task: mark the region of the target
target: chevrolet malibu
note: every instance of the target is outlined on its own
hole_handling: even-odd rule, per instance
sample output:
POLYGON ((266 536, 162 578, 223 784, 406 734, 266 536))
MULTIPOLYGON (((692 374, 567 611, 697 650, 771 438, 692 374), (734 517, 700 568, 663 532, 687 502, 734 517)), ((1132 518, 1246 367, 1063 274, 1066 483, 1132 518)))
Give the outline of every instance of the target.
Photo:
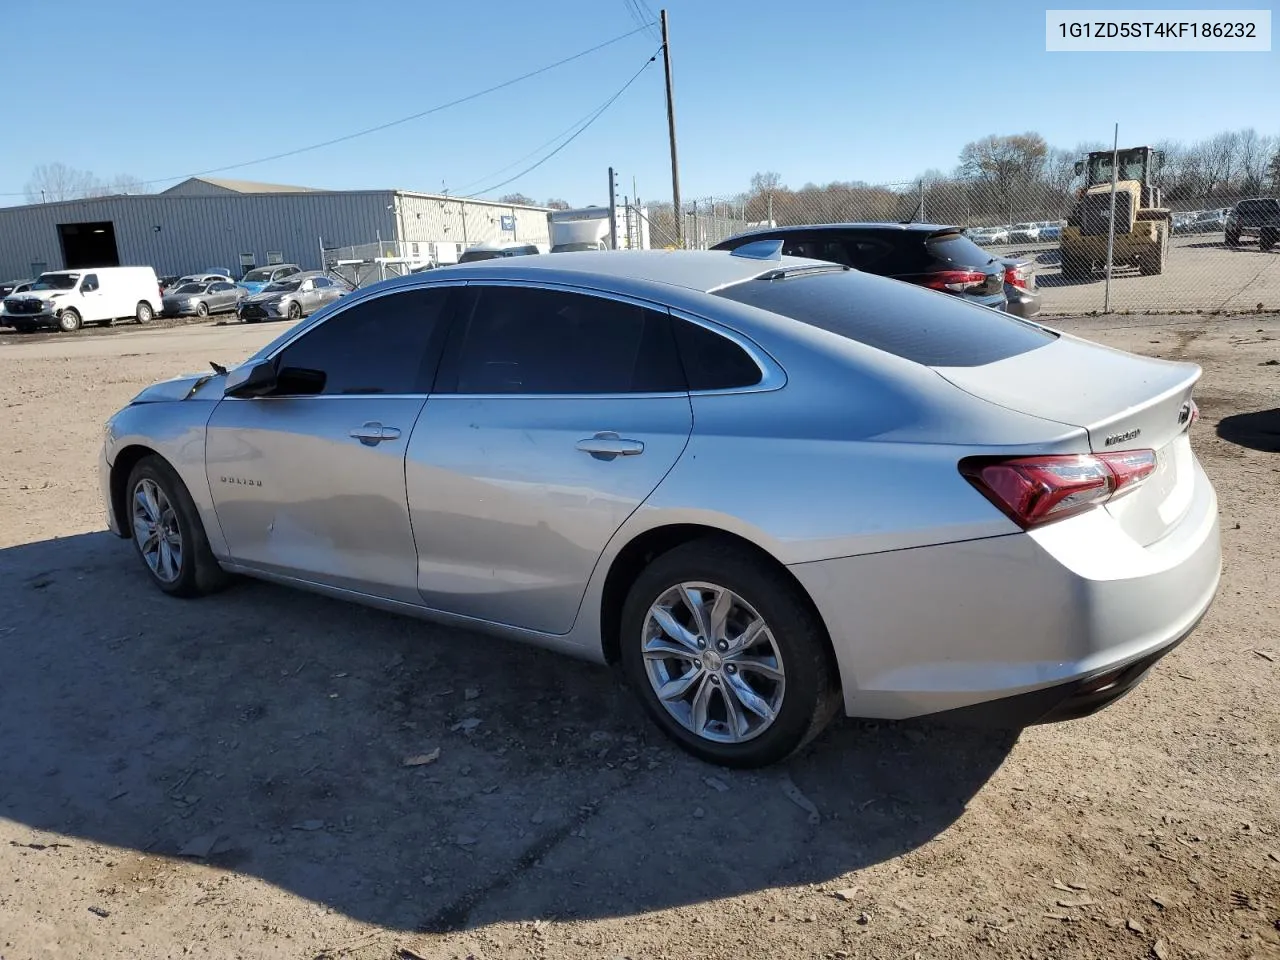
POLYGON ((148 576, 163 592, 184 598, 217 591, 234 574, 249 575, 619 665, 652 719, 680 746, 708 762, 739 767, 769 765, 803 747, 837 712, 874 719, 936 715, 1011 726, 1083 716, 1122 696, 1195 627, 1215 596, 1221 570, 1216 495, 1189 444, 1200 368, 1116 351, 943 294, 826 263, 783 256, 776 240, 725 251, 570 253, 483 261, 390 280, 353 293, 293 327, 237 368, 153 384, 109 420, 100 466, 111 530, 132 542, 148 576))

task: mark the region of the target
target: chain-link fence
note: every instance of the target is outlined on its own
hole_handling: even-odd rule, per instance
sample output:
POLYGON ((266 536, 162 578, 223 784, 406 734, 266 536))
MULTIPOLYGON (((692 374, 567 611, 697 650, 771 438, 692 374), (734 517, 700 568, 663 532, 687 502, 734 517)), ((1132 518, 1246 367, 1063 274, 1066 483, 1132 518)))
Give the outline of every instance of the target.
MULTIPOLYGON (((1070 165, 1055 178, 935 178, 876 185, 839 183, 793 190, 780 187, 756 191, 733 199, 684 202, 683 246, 703 250, 732 235, 759 228, 843 222, 920 222, 961 227, 987 256, 1031 263, 1045 315, 1102 312, 1230 312, 1280 309, 1280 183, 1229 184, 1204 194, 1162 188, 1147 156, 1122 152, 1115 185, 1116 206, 1113 231, 1111 158, 1087 162, 1079 174, 1070 165)), ((650 207, 654 246, 677 246, 671 205, 650 207)), ((876 273, 873 252, 870 261, 852 264, 876 273)))

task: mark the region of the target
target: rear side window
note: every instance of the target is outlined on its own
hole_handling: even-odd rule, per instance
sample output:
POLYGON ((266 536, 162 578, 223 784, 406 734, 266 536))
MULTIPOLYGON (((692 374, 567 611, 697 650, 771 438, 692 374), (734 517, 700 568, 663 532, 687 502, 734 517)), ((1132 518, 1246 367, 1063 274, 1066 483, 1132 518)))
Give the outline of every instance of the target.
POLYGON ((675 335, 690 390, 721 390, 750 387, 759 383, 762 378, 761 370, 742 347, 727 338, 697 324, 673 318, 675 335))
POLYGON ((922 365, 968 367, 988 364, 1041 347, 1056 339, 1055 335, 1000 312, 895 281, 891 282, 854 272, 843 271, 796 276, 788 279, 746 281, 716 291, 719 296, 788 317, 922 365))
POLYGON ((456 364, 456 392, 466 394, 605 394, 684 391, 686 387, 667 314, 598 296, 535 288, 472 285, 466 292, 470 305, 462 309, 456 364))

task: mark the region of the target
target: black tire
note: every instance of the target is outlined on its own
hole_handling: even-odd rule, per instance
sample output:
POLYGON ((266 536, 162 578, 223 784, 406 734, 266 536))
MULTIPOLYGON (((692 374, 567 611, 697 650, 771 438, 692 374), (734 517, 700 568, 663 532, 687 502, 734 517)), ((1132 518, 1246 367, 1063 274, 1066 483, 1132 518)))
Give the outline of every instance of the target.
POLYGON ((302 318, 303 314, 300 304, 296 301, 291 301, 287 309, 287 316, 290 321, 296 321, 302 318))
POLYGON ((1280 230, 1265 228, 1259 233, 1259 248, 1263 251, 1268 251, 1276 244, 1278 236, 1280 236, 1280 230))
POLYGON ((209 308, 206 302, 200 301, 196 307, 196 316, 201 319, 207 318, 209 315, 209 308))
MULTIPOLYGON (((801 749, 824 729, 840 707, 838 676, 824 624, 793 580, 738 544, 710 538, 685 543, 654 559, 638 576, 625 601, 621 621, 621 664, 624 675, 657 725, 684 750, 706 762, 733 768, 759 768, 782 760, 801 749), (774 718, 757 736, 738 742, 720 742, 693 733, 670 713, 659 698, 647 673, 643 640, 650 607, 670 589, 687 582, 701 582, 727 588, 752 607, 769 627, 785 678, 774 718)), ((709 676, 708 703, 719 697, 718 714, 726 714, 720 680, 709 676)), ((730 671, 727 659, 722 671, 730 671)))
POLYGON ((57 321, 59 329, 64 332, 75 332, 81 329, 83 325, 81 315, 73 308, 67 308, 60 313, 57 321))
POLYGON ((1239 234, 1226 233, 1224 236, 1224 243, 1228 246, 1238 246, 1240 242, 1239 234))
POLYGON ((225 588, 231 577, 220 567, 212 553, 196 508, 185 485, 174 469, 159 455, 148 455, 140 460, 131 471, 126 487, 125 514, 120 520, 130 532, 137 553, 153 583, 165 593, 180 597, 195 597, 209 594, 225 588), (171 509, 171 513, 161 511, 163 521, 181 543, 176 577, 167 578, 157 573, 144 553, 144 545, 138 542, 134 517, 138 506, 135 501, 139 487, 148 481, 158 487, 171 509))
POLYGON ((146 301, 141 301, 136 305, 135 316, 135 320, 139 325, 147 323, 154 319, 155 313, 150 304, 146 301))

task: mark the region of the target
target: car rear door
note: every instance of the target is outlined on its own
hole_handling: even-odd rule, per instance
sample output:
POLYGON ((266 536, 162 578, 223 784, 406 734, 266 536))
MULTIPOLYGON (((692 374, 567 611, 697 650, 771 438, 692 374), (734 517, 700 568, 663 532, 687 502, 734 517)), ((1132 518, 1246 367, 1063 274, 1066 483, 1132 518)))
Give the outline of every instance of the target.
POLYGON ((417 554, 405 496, 405 450, 424 404, 442 345, 452 287, 438 284, 430 289, 394 290, 353 304, 300 334, 275 357, 282 384, 271 396, 222 399, 212 413, 206 433, 206 472, 219 522, 233 560, 254 570, 417 604, 417 554), (303 389, 303 378, 288 373, 292 368, 322 373, 322 389, 303 389))
POLYGON ((436 386, 410 441, 406 467, 409 507, 418 548, 418 584, 422 600, 433 609, 553 634, 565 634, 572 628, 589 579, 606 543, 668 473, 684 450, 693 424, 690 402, 665 310, 572 289, 474 282, 461 300, 436 386))

